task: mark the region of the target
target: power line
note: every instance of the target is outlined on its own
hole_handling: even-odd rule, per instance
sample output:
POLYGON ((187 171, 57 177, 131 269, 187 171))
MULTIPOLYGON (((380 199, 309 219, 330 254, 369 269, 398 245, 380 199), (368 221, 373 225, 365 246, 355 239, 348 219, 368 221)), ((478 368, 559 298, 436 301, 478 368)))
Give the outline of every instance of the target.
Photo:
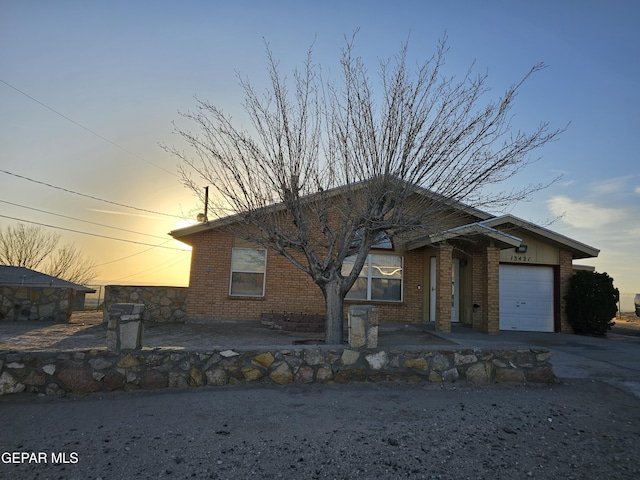
POLYGON ((178 216, 135 207, 112 201, 103 199, 90 195, 81 193, 65 188, 57 186, 14 173, 0 169, 0 173, 3 173, 25 180, 69 193, 88 198, 98 201, 122 207, 153 214, 174 218, 183 219, 183 217, 178 216))
POLYGON ((17 218, 0 214, 0 217, 22 222, 24 222, 37 225, 55 229, 91 236, 113 240, 128 243, 167 249, 174 250, 185 251, 179 248, 160 245, 155 245, 147 243, 111 237, 103 235, 80 231, 72 229, 50 225, 33 221, 22 219, 17 218))
MULTIPOLYGON (((152 247, 136 253, 124 257, 113 260, 99 264, 95 265, 96 267, 100 267, 106 265, 128 259, 135 256, 148 252, 154 249, 156 247, 152 247)), ((173 239, 170 239, 160 244, 160 246, 165 244, 172 240, 173 239)), ((186 252, 189 250, 184 250, 182 251, 186 252)))
POLYGON ((86 220, 81 219, 44 210, 26 206, 3 200, 0 200, 0 203, 3 203, 22 208, 43 213, 60 217, 90 224, 122 231, 139 235, 149 236, 150 237, 165 240, 167 236, 162 236, 162 237, 154 235, 130 230, 103 224, 86 220))
POLYGON ((152 162, 121 146, 113 141, 94 131, 63 114, 23 91, 5 81, 0 78, 0 82, 4 84, 28 98, 61 117, 86 131, 132 156, 172 175, 177 177, 178 175, 174 172, 172 172, 159 165, 152 162))
POLYGON ((174 257, 174 259, 151 268, 145 270, 139 271, 128 276, 120 277, 120 280, 123 280, 132 278, 137 277, 144 274, 148 274, 150 272, 156 272, 163 271, 185 261, 187 259, 174 257))

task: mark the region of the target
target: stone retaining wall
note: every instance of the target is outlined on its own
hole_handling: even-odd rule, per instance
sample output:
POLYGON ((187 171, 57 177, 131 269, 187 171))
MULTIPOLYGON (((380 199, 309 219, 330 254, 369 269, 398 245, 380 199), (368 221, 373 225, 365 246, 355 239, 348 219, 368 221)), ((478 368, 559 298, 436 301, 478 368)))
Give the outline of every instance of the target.
POLYGON ((69 322, 73 306, 74 290, 70 288, 37 287, 17 286, 1 286, 0 291, 0 321, 10 321, 43 320, 59 322, 69 322))
POLYGON ((145 309, 143 317, 144 322, 165 323, 183 323, 186 319, 186 305, 187 287, 159 286, 131 286, 109 285, 105 287, 104 311, 103 315, 104 323, 108 322, 108 312, 111 305, 118 303, 124 303, 145 304, 145 309))
POLYGON ((430 350, 422 348, 352 350, 348 348, 308 346, 296 347, 290 349, 256 348, 194 352, 160 349, 147 349, 118 353, 100 350, 65 352, 0 352, 0 395, 22 392, 61 396, 67 393, 88 393, 102 391, 236 385, 259 383, 278 385, 293 383, 342 383, 354 381, 465 382, 476 384, 487 384, 495 382, 550 383, 554 381, 549 351, 544 349, 502 350, 463 349, 459 350, 430 350))

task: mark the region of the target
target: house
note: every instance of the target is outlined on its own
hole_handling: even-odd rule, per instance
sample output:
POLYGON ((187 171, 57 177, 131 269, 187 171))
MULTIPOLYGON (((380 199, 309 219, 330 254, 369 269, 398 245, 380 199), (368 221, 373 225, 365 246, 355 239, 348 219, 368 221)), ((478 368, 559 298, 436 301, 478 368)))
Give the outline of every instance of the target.
MULTIPOLYGON (((496 216, 455 202, 450 208, 461 213, 453 217, 457 223, 440 232, 416 238, 381 242, 371 250, 366 267, 345 299, 345 309, 354 304, 377 305, 382 320, 409 323, 434 322, 436 331, 450 331, 452 323, 460 323, 489 334, 497 334, 501 330, 556 332, 571 332, 564 309, 564 297, 573 269, 573 260, 597 257, 599 250, 545 228, 510 215, 496 216)), ((325 308, 322 292, 311 278, 278 254, 262 249, 234 235, 228 227, 236 217, 225 217, 173 231, 169 235, 193 247, 187 305, 187 317, 207 320, 258 319, 267 312, 323 313, 325 308)), ((348 257, 343 268, 349 268, 348 257)))
POLYGON ((67 310, 67 306, 74 311, 84 310, 85 297, 86 293, 96 293, 93 289, 23 267, 0 265, 0 288, 2 292, 0 318, 5 318, 19 316, 27 318, 37 315, 39 319, 43 316, 36 313, 40 310, 47 312, 46 317, 57 318, 57 314, 48 312, 52 309, 57 310, 67 310), (23 311, 22 315, 15 310, 23 311), (71 296, 71 301, 67 298, 71 296), (31 313, 27 314, 28 309, 31 313))

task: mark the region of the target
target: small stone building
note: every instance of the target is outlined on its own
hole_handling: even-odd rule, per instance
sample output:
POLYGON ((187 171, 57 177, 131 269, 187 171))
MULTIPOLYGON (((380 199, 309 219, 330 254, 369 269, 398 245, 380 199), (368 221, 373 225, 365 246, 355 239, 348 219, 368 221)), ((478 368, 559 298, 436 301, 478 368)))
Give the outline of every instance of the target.
POLYGON ((86 293, 96 293, 93 289, 32 270, 27 268, 1 265, 0 270, 0 320, 40 320, 69 321, 72 311, 83 310, 86 293))

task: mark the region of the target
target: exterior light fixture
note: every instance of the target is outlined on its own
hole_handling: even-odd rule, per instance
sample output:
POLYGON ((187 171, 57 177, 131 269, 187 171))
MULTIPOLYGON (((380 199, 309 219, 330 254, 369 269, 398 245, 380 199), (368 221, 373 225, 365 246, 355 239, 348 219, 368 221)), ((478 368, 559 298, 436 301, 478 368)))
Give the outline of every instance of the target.
POLYGON ((515 248, 515 252, 518 253, 526 253, 528 249, 528 246, 524 244, 521 245, 516 247, 515 248))

